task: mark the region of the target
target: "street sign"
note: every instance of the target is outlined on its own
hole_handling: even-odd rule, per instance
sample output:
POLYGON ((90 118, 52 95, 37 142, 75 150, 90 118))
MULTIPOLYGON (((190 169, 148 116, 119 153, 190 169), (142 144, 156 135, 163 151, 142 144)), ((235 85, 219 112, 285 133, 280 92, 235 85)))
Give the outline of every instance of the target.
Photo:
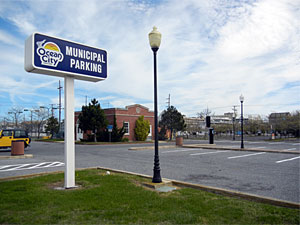
POLYGON ((63 77, 70 76, 76 79, 96 82, 107 78, 107 52, 101 49, 62 39, 38 33, 34 33, 25 41, 25 71, 30 72, 63 77))
POLYGON ((108 132, 112 132, 113 126, 114 125, 109 125, 107 126, 108 132))

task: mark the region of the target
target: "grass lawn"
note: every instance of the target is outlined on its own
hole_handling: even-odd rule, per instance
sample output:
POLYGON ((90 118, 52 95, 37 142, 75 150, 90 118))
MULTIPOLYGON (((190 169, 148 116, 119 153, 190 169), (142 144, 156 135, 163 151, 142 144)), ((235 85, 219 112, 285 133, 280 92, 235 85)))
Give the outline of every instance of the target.
POLYGON ((73 190, 55 190, 54 187, 63 187, 63 174, 54 174, 18 180, 6 181, 0 181, 0 224, 300 224, 299 210, 279 207, 233 198, 218 195, 188 188, 182 188, 169 193, 160 193, 146 188, 140 185, 143 179, 135 176, 119 174, 106 175, 104 170, 92 170, 76 171, 76 183, 81 187, 73 190))

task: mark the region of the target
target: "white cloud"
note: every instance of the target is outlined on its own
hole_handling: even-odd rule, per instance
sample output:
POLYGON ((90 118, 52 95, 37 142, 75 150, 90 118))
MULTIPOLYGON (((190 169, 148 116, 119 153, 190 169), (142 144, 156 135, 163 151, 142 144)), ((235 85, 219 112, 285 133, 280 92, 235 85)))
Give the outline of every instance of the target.
MULTIPOLYGON (((265 0, 253 1, 209 1, 203 0, 147 2, 133 1, 98 1, 94 0, 84 1, 6 1, 0 7, 1 17, 10 22, 13 29, 17 28, 19 33, 17 37, 6 27, 0 27, 0 47, 4 50, 0 55, 0 78, 9 75, 9 82, 5 78, 0 88, 13 96, 26 88, 26 93, 36 99, 36 95, 40 95, 50 103, 57 101, 57 88, 58 78, 48 78, 38 75, 25 73, 23 67, 23 53, 20 48, 22 40, 34 31, 38 31, 105 49, 108 51, 108 80, 96 83, 76 81, 76 109, 85 103, 85 95, 99 99, 101 104, 118 107, 139 103, 153 109, 153 56, 148 41, 148 34, 155 24, 162 34, 162 42, 158 54, 158 77, 159 111, 164 109, 167 96, 171 93, 171 103, 186 115, 194 115, 208 106, 219 113, 231 110, 231 106, 239 104, 239 94, 244 93, 246 105, 272 105, 275 101, 269 96, 275 92, 278 105, 284 105, 287 97, 291 103, 296 101, 295 90, 289 90, 287 83, 299 82, 300 39, 299 10, 300 4, 298 0, 293 2, 281 0, 275 1, 265 0), (12 91, 6 91, 13 85, 12 91)), ((247 108, 248 113, 269 113, 272 107, 247 108)))
POLYGON ((219 52, 228 57, 235 57, 239 59, 254 57, 269 53, 278 49, 285 45, 290 40, 291 36, 296 34, 298 28, 297 26, 297 19, 291 13, 285 1, 273 1, 267 0, 255 3, 251 8, 247 7, 248 13, 240 14, 238 18, 235 18, 227 23, 220 31, 219 52))
POLYGON ((4 44, 13 45, 19 48, 22 48, 23 47, 23 43, 20 43, 20 40, 16 38, 12 35, 8 33, 3 30, 0 29, 0 42, 3 42, 4 44))

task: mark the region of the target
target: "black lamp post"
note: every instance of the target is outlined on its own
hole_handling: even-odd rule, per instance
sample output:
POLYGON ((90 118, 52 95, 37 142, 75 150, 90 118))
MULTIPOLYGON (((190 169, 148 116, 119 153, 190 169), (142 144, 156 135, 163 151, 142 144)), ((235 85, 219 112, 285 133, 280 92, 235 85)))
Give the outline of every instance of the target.
POLYGON ((243 132, 243 108, 244 96, 242 95, 240 96, 241 108, 241 148, 244 148, 243 132))
POLYGON ((158 131, 157 102, 157 74, 156 55, 160 45, 161 39, 161 33, 157 31, 157 27, 153 27, 153 29, 149 34, 149 39, 150 45, 154 55, 154 113, 155 137, 155 151, 154 162, 153 177, 152 182, 155 183, 161 183, 162 181, 160 173, 159 159, 158 150, 158 131))

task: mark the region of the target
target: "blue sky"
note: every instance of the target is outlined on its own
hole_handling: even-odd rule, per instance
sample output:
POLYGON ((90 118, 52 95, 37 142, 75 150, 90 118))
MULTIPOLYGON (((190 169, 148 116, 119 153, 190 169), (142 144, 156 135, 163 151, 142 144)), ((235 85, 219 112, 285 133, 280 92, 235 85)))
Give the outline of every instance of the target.
POLYGON ((155 25, 162 34, 162 41, 158 54, 158 90, 159 112, 166 108, 166 98, 171 94, 171 102, 179 111, 188 116, 194 116, 208 107, 217 115, 232 111, 232 105, 239 105, 239 97, 242 92, 245 98, 245 115, 267 115, 273 112, 295 111, 300 109, 300 0, 264 0, 248 1, 216 0, 162 0, 148 1, 120 0, 88 0, 84 1, 70 0, 43 1, 33 0, 20 1, 8 0, 0 0, 0 119, 7 117, 7 113, 14 107, 31 109, 58 103, 58 83, 61 78, 28 73, 24 69, 24 41, 35 31, 105 49, 108 53, 108 78, 104 81, 94 83, 83 81, 75 81, 75 110, 80 110, 86 99, 96 98, 104 108, 111 107, 122 107, 137 103, 153 109, 153 57, 148 40, 148 34, 155 25))

